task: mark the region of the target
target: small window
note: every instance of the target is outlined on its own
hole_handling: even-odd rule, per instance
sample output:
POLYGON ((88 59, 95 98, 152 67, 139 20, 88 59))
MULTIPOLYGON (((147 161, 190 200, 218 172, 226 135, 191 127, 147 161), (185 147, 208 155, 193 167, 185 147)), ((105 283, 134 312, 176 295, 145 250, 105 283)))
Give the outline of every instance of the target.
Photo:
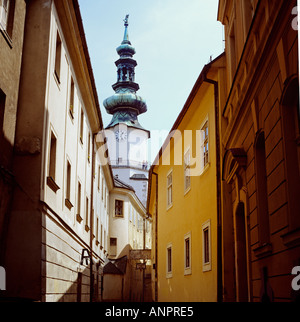
POLYGON ((212 270, 211 269, 211 236, 210 221, 207 221, 202 227, 202 231, 203 249, 203 270, 204 272, 212 270))
POLYGON ((97 218, 96 221, 96 240, 99 241, 99 218, 97 218))
POLYGON ((191 233, 190 233, 186 235, 184 239, 184 274, 186 275, 190 275, 191 273, 191 233))
POLYGON ((236 44, 235 27, 235 23, 233 23, 230 30, 229 37, 229 46, 230 64, 230 74, 231 82, 233 82, 233 81, 237 66, 237 61, 236 44))
POLYGON ((101 223, 100 234, 100 245, 102 249, 103 246, 103 226, 101 223))
POLYGON ((112 246, 116 246, 117 244, 117 238, 111 238, 110 241, 110 245, 112 246))
POLYGON ((86 197, 86 208, 85 221, 85 225, 86 231, 89 231, 89 199, 90 198, 86 197))
POLYGON ((190 150, 189 150, 185 153, 184 158, 184 184, 185 192, 186 192, 190 189, 191 185, 190 168, 190 150))
POLYGON ((57 33, 56 44, 55 61, 55 74, 58 81, 60 82, 61 72, 61 60, 62 44, 60 36, 58 32, 57 33))
POLYGON ((57 140, 53 132, 51 132, 50 145, 50 150, 49 167, 49 177, 51 177, 55 182, 56 178, 56 156, 57 144, 57 140))
POLYGON ((4 116, 5 108, 6 96, 1 90, 0 88, 0 139, 2 138, 3 134, 3 130, 4 116))
POLYGON ((167 250, 167 273, 166 271, 167 275, 167 278, 171 278, 172 276, 172 245, 168 245, 167 250))
POLYGON ((100 187, 101 173, 101 168, 102 167, 98 166, 98 181, 97 185, 98 191, 100 191, 100 187))
POLYGON ((75 87, 73 77, 71 77, 70 94, 70 102, 69 109, 70 115, 73 120, 74 117, 74 104, 75 98, 74 100, 75 96, 75 87))
POLYGON ((115 200, 115 217, 123 218, 124 217, 123 210, 124 202, 121 200, 115 200))
POLYGON ((10 36, 8 37, 12 37, 13 26, 15 6, 15 1, 13 0, 0 0, 0 29, 6 31, 6 33, 10 36))
POLYGON ((84 125, 84 114, 83 110, 81 110, 80 123, 80 141, 83 145, 83 141, 84 125))
POLYGON ((71 165, 69 161, 67 159, 66 174, 66 187, 65 204, 66 206, 70 211, 72 207, 73 209, 73 206, 70 200, 71 198, 71 165))
POLYGON ((202 128, 201 130, 202 132, 202 146, 203 168, 204 168, 208 165, 209 161, 209 132, 208 121, 206 121, 206 122, 202 128))
POLYGON ((80 216, 81 214, 81 195, 82 197, 81 190, 81 184, 82 183, 78 182, 77 198, 77 215, 80 216))
POLYGON ((173 174, 174 173, 170 172, 167 177, 167 206, 168 208, 172 206, 173 202, 173 190, 172 192, 173 184, 173 174))
POLYGON ((70 200, 70 196, 71 182, 71 165, 69 161, 67 161, 67 172, 66 189, 66 199, 70 200))
POLYGON ((88 137, 88 154, 87 159, 89 163, 91 159, 91 135, 89 132, 88 137))

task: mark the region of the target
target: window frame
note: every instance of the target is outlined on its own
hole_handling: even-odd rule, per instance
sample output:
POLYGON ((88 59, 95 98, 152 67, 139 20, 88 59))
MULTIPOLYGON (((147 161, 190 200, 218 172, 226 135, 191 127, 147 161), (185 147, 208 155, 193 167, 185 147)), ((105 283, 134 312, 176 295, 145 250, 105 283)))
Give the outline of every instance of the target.
POLYGON ((190 232, 184 236, 184 275, 191 275, 192 273, 192 243, 191 232, 190 232), (188 253, 187 250, 187 241, 189 242, 188 247, 188 253), (188 263, 187 260, 187 254, 188 256, 188 263), (190 265, 187 265, 188 264, 190 265))
POLYGON ((191 179, 190 172, 191 154, 190 150, 191 151, 190 147, 188 147, 185 152, 184 155, 184 190, 184 194, 187 194, 191 189, 191 179), (188 183, 187 185, 187 178, 189 178, 188 183))
POLYGON ((169 210, 173 205, 173 169, 171 169, 167 174, 166 179, 167 187, 166 191, 167 195, 167 210, 169 210), (169 182, 169 179, 170 175, 172 180, 170 184, 169 182), (169 191, 171 191, 171 202, 169 198, 170 197, 169 192, 169 191))
POLYGON ((201 125, 200 129, 201 135, 201 145, 200 149, 201 153, 200 152, 201 158, 200 162, 201 170, 201 175, 209 168, 210 164, 210 142, 209 127, 210 129, 209 117, 207 116, 204 121, 201 125), (207 146, 207 151, 205 151, 205 146, 207 146), (206 129, 207 131, 207 136, 206 133, 206 129))
POLYGON ((212 270, 212 261, 211 242, 211 220, 207 220, 202 226, 202 258, 203 272, 208 272, 212 270), (207 230, 208 236, 207 234, 208 239, 206 243, 205 233, 207 230), (206 259, 206 255, 208 252, 208 262, 206 259))
POLYGON ((124 200, 119 199, 115 199, 114 208, 114 217, 117 218, 124 218, 124 200), (120 202, 121 204, 121 206, 118 206, 118 209, 121 210, 121 215, 119 214, 117 214, 117 203, 120 202))
POLYGON ((171 243, 167 245, 166 250, 166 278, 169 279, 173 277, 173 247, 172 243, 171 243), (169 256, 170 253, 170 258, 169 256))

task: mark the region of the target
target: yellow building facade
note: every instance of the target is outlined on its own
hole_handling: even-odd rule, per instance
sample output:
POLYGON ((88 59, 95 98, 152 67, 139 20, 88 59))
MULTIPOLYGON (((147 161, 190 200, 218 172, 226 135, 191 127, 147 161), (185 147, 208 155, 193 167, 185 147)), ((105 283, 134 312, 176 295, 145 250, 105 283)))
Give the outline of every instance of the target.
POLYGON ((176 301, 185 302, 213 302, 218 300, 218 185, 217 180, 218 176, 217 157, 218 142, 217 138, 218 118, 216 114, 219 98, 223 95, 217 95, 220 91, 218 84, 223 75, 224 54, 205 66, 196 83, 186 103, 163 146, 150 171, 148 206, 148 210, 153 219, 152 229, 153 233, 152 258, 153 267, 152 282, 153 300, 160 302, 172 302, 176 301))

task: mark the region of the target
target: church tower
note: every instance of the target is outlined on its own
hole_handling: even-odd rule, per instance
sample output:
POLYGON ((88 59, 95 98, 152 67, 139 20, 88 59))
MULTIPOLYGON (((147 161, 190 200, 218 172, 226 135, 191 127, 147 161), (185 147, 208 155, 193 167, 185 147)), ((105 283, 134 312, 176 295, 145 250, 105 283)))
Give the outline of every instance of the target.
POLYGON ((150 132, 142 127, 138 120, 138 116, 146 112, 147 108, 146 102, 142 98, 136 94, 139 89, 139 85, 135 81, 135 68, 137 64, 133 57, 136 52, 129 39, 128 28, 128 21, 129 15, 127 15, 124 21, 125 31, 123 40, 121 44, 117 49, 117 52, 120 57, 115 63, 117 67, 117 83, 112 86, 115 94, 104 101, 104 106, 107 112, 112 115, 112 119, 106 130, 106 134, 111 164, 114 176, 128 185, 134 188, 136 194, 142 203, 146 205, 147 196, 148 174, 148 166, 147 162, 148 156, 148 140, 150 137, 150 132))

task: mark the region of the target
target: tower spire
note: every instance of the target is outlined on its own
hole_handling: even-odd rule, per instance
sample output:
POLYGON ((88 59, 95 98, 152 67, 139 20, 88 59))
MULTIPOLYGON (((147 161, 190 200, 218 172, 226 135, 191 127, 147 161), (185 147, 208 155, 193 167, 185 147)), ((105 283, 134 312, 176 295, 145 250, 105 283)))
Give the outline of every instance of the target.
POLYGON ((126 16, 124 20, 124 24, 125 28, 124 37, 122 44, 131 44, 129 40, 128 28, 129 24, 129 14, 127 15, 126 16))
POLYGON ((135 93, 139 90, 139 85, 135 81, 135 67, 137 66, 137 62, 133 58, 136 52, 129 39, 128 27, 129 25, 129 15, 126 15, 124 22, 125 29, 123 41, 117 49, 117 52, 120 57, 115 63, 117 67, 117 83, 112 86, 115 92, 115 94, 104 101, 104 106, 109 114, 113 114, 113 118, 108 127, 114 127, 116 124, 123 123, 127 124, 128 126, 142 128, 138 121, 138 115, 147 112, 147 107, 146 102, 139 96, 135 93))

